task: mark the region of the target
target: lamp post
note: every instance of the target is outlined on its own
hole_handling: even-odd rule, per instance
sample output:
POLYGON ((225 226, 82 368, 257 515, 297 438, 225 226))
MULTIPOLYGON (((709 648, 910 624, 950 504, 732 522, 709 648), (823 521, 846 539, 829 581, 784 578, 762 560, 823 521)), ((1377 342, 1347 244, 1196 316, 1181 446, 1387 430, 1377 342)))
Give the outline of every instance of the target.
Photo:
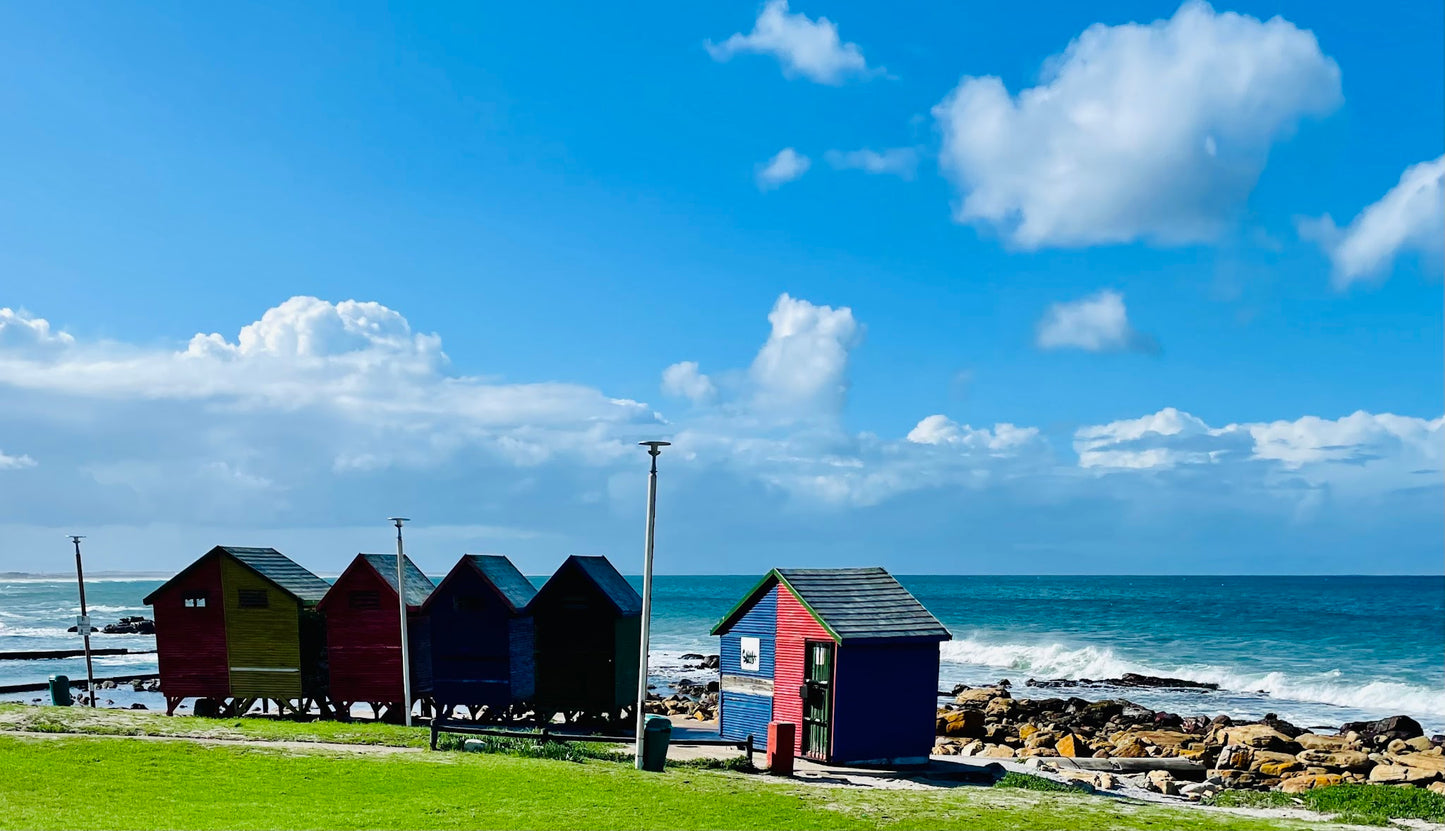
POLYGON ((397 588, 399 599, 399 604, 404 720, 405 726, 411 727, 411 696, 406 592, 404 563, 405 559, 402 534, 403 523, 410 520, 404 517, 393 517, 389 518, 397 530, 396 543, 397 553, 397 588))
POLYGON ((80 540, 85 539, 84 535, 69 535, 75 549, 76 565, 79 594, 81 617, 77 624, 77 630, 82 633, 87 674, 87 689, 92 709, 96 706, 90 639, 90 628, 83 575, 80 540))
POLYGON ((637 722, 636 731, 635 765, 638 770, 643 769, 643 745, 645 718, 644 707, 647 693, 651 594, 657 479, 657 459, 662 447, 671 446, 669 441, 643 441, 638 445, 646 447, 651 458, 651 466, 648 483, 648 499, 646 515, 645 548, 642 600, 641 640, 640 647, 638 691, 636 709, 637 722))

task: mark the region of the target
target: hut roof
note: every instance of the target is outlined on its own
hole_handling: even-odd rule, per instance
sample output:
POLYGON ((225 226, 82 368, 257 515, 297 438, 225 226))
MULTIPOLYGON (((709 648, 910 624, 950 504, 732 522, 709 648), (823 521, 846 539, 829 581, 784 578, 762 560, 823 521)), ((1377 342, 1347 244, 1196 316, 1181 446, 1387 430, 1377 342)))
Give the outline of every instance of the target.
POLYGON ((777 581, 785 584, 826 630, 841 642, 876 640, 951 640, 951 633, 883 567, 865 568, 813 569, 773 569, 711 630, 714 635, 722 633, 777 581))
MULTIPOLYGON (((552 578, 554 579, 569 568, 576 568, 598 587, 618 613, 624 616, 641 615, 642 600, 636 591, 604 556, 570 555, 552 578)), ((554 580, 550 579, 536 595, 540 598, 554 580)))
POLYGON ((537 589, 516 567, 505 555, 490 555, 470 554, 463 557, 492 584, 515 611, 523 609, 537 593, 537 589))
POLYGON ((149 605, 172 584, 186 576, 211 556, 228 555, 284 591, 306 604, 314 604, 320 601, 330 588, 330 584, 273 548, 263 548, 228 546, 216 546, 143 599, 143 603, 149 605))
MULTIPOLYGON (((407 606, 422 606, 433 591, 436 585, 409 558, 403 557, 405 571, 407 602, 407 606)), ((364 559, 372 566, 391 588, 393 592, 397 591, 397 559, 395 554, 371 554, 363 553, 358 556, 364 559)))

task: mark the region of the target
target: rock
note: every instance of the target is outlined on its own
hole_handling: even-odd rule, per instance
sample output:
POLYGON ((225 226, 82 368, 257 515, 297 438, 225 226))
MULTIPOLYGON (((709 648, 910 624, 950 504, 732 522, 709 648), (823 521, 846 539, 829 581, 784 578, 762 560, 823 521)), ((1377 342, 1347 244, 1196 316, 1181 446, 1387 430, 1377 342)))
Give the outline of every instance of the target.
POLYGON ((1167 795, 1178 795, 1179 789, 1172 775, 1163 770, 1154 770, 1147 773, 1148 789, 1167 795))
POLYGON ((696 660, 701 661, 705 659, 704 655, 697 653, 686 653, 681 656, 680 660, 696 660))
POLYGON ((1387 741, 1394 738, 1409 739, 1425 735, 1423 729, 1413 718, 1401 715, 1370 722, 1354 722, 1343 725, 1338 732, 1343 735, 1354 731, 1367 741, 1381 735, 1388 736, 1387 741))
POLYGON ((1227 788, 1249 788, 1255 786, 1261 780, 1257 774, 1244 770, 1228 770, 1212 769, 1207 772, 1208 777, 1216 778, 1221 786, 1227 788))
POLYGON ((1007 699, 1011 697, 1007 690, 999 687, 970 688, 959 690, 955 693, 955 700, 958 704, 982 708, 987 706, 991 701, 997 698, 1007 699))
POLYGON ((1155 711, 1149 709, 1129 702, 1125 702, 1118 717, 1122 720, 1135 724, 1151 724, 1156 714, 1155 711))
POLYGON ((1250 748, 1243 745, 1227 745, 1221 749, 1214 768, 1221 770, 1231 770, 1244 771, 1248 770, 1252 762, 1253 752, 1250 748))
POLYGON ((1133 673, 1126 673, 1117 680, 1116 686, 1159 688, 1173 688, 1219 690, 1218 683, 1197 682, 1183 679, 1142 675, 1133 673))
POLYGON ((980 754, 984 750, 985 746, 983 742, 979 740, 975 740, 960 747, 958 751, 958 755, 963 756, 972 756, 980 754))
POLYGON ((1001 721, 1007 720, 1018 711, 1018 702, 1014 699, 1003 697, 999 697, 991 700, 984 709, 985 716, 994 720, 1001 721))
POLYGON ((1228 745, 1235 744, 1248 746, 1253 749, 1298 753, 1301 749, 1300 745, 1288 736, 1264 724, 1253 724, 1225 727, 1217 730, 1217 743, 1228 745))
POLYGON ((1026 740, 1034 734, 1039 732, 1040 728, 1031 723, 1026 723, 1018 727, 1018 734, 1021 740, 1026 740))
POLYGON ((1176 714, 1160 712, 1155 715, 1154 724, 1156 729, 1165 730, 1177 730, 1182 729, 1183 719, 1176 714))
POLYGON ((1003 745, 992 744, 984 745, 984 749, 976 755, 992 758, 1012 758, 1016 755, 1014 749, 1003 745))
POLYGON ((1207 732, 1211 722, 1205 717, 1199 716, 1183 718, 1180 727, 1183 731, 1195 734, 1202 734, 1207 732))
MULTIPOLYGON (((485 743, 479 739, 468 739, 463 742, 463 750, 470 752, 483 752, 485 749, 485 743)), ((399 597, 397 602, 399 605, 401 601, 399 597)), ((400 620, 400 613, 398 613, 398 620, 400 620)))
POLYGON ((938 718, 937 723, 937 732, 943 736, 977 739, 984 737, 984 713, 978 710, 956 710, 938 718))
POLYGON ((1020 758, 1045 757, 1058 757, 1059 755, 1057 751, 1050 747, 1040 746, 1028 746, 1017 751, 1016 755, 1020 758))
POLYGON ((1304 733, 1295 738, 1296 742, 1303 748, 1307 750, 1324 750, 1328 751, 1348 749, 1349 739, 1343 736, 1332 736, 1309 733, 1304 733))
POLYGON ((1111 774, 1107 772, 1100 772, 1095 775, 1095 784, 1097 788, 1111 790, 1116 788, 1118 784, 1116 778, 1111 774))
MULTIPOLYGON (((1195 736, 1181 732, 1165 730, 1130 730, 1114 735, 1119 736, 1131 735, 1138 738, 1146 744, 1162 747, 1177 748, 1196 740, 1195 736)), ((1117 739, 1112 738, 1117 744, 1117 739)))
MULTIPOLYGON (((719 692, 720 690, 720 685, 719 681, 714 680, 712 681, 708 681, 705 687, 706 691, 710 693, 719 692)), ((399 599, 397 603, 401 603, 399 599)))
POLYGON ((1340 770, 1368 771, 1371 765, 1370 755, 1358 751, 1342 750, 1335 751, 1313 750, 1304 750, 1295 755, 1297 759, 1305 764, 1340 770))
POLYGON ((1413 752, 1398 755, 1391 760, 1394 764, 1434 771, 1445 776, 1445 756, 1432 752, 1413 752))
MULTIPOLYGON (((65 631, 72 633, 78 633, 78 626, 71 626, 65 631)), ((101 631, 96 627, 92 626, 90 630, 93 634, 101 631)))
POLYGON ((1119 743, 1115 744, 1115 749, 1113 756, 1121 758, 1143 758, 1149 755, 1146 745, 1135 736, 1125 736, 1119 743))
POLYGON ((1214 795, 1218 793, 1222 790, 1218 785, 1206 782, 1198 782, 1196 783, 1188 783, 1179 787, 1179 793, 1193 800, 1200 800, 1214 795))
MULTIPOLYGON (((131 704, 129 709, 134 710, 148 710, 148 708, 144 703, 136 702, 131 704)), ((398 604, 400 603, 400 599, 398 599, 398 604)))
POLYGON ((1066 733, 1055 741, 1054 747, 1061 757, 1087 757, 1093 752, 1083 739, 1072 733, 1066 733))
POLYGON ((1403 739, 1392 739, 1386 743, 1386 753, 1395 754, 1409 752, 1410 748, 1403 739))
POLYGON ((1413 750, 1422 752, 1430 750, 1434 745, 1431 740, 1423 736, 1410 739, 1404 741, 1405 745, 1413 750))
POLYGON ((1283 780, 1280 785, 1280 790, 1286 793, 1294 794, 1321 787, 1327 787, 1340 784, 1344 781, 1340 774, 1325 774, 1323 775, 1304 775, 1291 777, 1283 780))
POLYGON ((1295 760, 1291 759, 1286 761, 1271 761, 1258 764, 1257 771, 1264 776, 1279 778, 1291 773, 1303 771, 1304 765, 1295 760))
POLYGON ((1426 787, 1426 789, 1440 795, 1445 796, 1445 781, 1438 781, 1430 783, 1426 787))

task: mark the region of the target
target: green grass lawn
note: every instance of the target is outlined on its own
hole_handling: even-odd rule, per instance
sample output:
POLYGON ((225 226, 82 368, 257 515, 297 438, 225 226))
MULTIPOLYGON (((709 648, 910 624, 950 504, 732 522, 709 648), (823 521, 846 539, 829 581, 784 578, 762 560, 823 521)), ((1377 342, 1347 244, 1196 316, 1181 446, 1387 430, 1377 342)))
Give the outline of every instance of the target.
POLYGON ((623 763, 591 760, 579 762, 478 753, 378 754, 74 736, 38 738, 0 735, 0 828, 419 828, 1121 828, 1317 828, 1077 794, 969 787, 928 792, 818 787, 744 774, 677 768, 663 774, 640 773, 623 763))

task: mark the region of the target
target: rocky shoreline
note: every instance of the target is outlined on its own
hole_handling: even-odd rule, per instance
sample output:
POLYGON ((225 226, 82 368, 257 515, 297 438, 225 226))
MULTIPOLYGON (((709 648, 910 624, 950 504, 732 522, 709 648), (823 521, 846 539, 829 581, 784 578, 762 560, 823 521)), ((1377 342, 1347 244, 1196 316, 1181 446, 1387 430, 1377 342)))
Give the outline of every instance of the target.
MULTIPOLYGON (((1200 799, 1227 789, 1276 790, 1292 793, 1339 783, 1375 783, 1422 787, 1445 795, 1445 735, 1426 736, 1420 725, 1407 715, 1346 724, 1337 729, 1299 727, 1269 715, 1256 722, 1237 721, 1223 715, 1210 718, 1151 710, 1124 699, 1087 700, 1076 697, 1014 697, 1007 679, 995 686, 974 688, 961 685, 953 689, 954 701, 938 709, 935 754, 993 759, 1031 760, 1030 765, 1104 789, 1118 788, 1120 780, 1164 794, 1200 799), (1079 770, 1082 760, 1133 760, 1117 765, 1137 773, 1079 770)), ((1178 680, 1131 676, 1105 681, 1028 681, 1029 693, 1078 687, 1168 687, 1178 680)))

